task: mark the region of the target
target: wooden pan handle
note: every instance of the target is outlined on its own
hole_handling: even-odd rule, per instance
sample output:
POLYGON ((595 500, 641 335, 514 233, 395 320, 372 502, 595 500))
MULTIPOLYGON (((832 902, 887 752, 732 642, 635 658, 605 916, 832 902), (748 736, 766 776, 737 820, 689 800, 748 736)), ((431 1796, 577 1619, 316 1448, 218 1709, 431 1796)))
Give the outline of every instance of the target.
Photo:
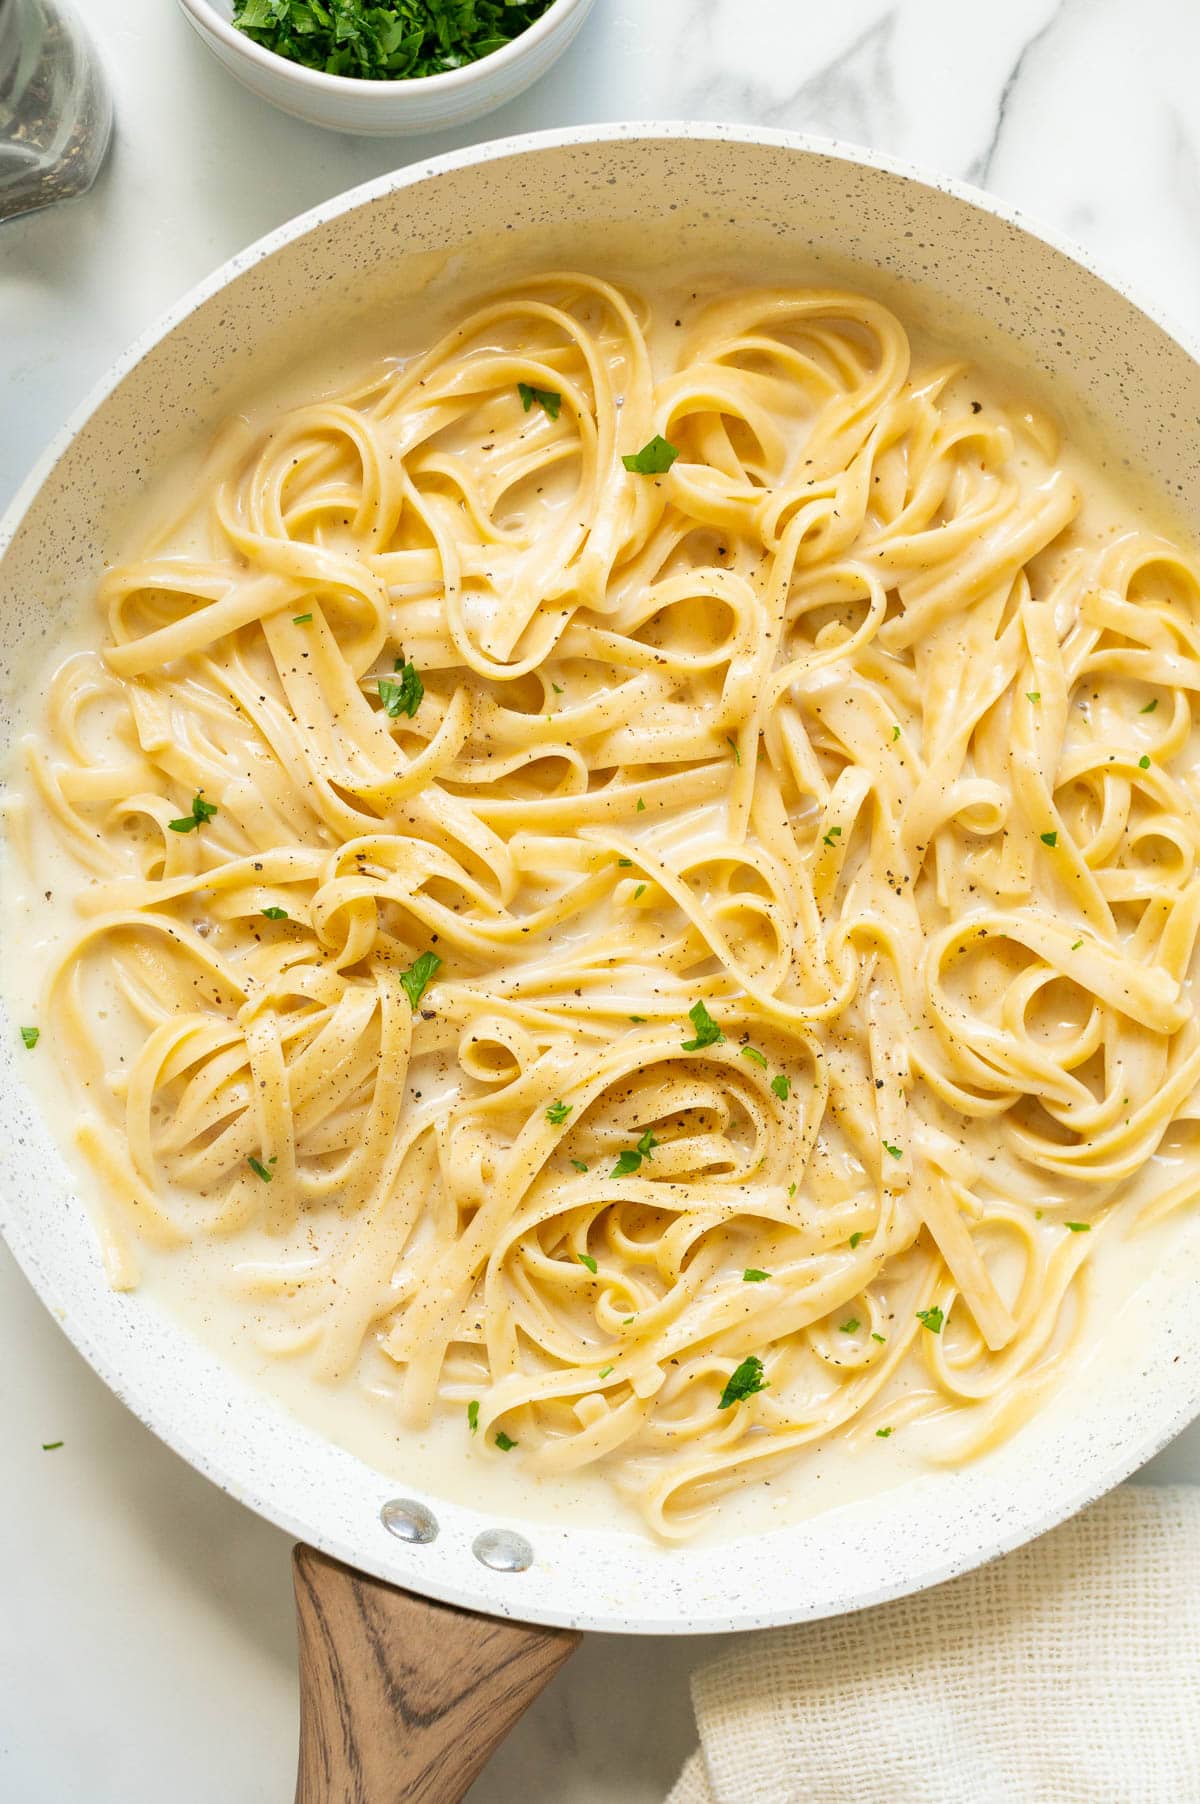
POLYGON ((293 1571, 299 1630, 300 1728, 296 1804, 458 1804, 500 1741, 578 1645, 579 1633, 496 1619, 419 1598, 360 1573, 305 1545, 294 1548, 293 1571))

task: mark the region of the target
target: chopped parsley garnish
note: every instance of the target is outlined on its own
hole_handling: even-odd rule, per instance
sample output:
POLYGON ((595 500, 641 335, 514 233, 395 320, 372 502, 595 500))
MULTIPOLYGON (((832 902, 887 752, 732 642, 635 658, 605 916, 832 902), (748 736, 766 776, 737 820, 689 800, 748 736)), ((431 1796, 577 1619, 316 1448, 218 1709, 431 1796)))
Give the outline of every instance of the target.
POLYGON ((612 1374, 614 1367, 610 1364, 600 1370, 597 1375, 599 1379, 603 1379, 612 1374))
POLYGON ((573 1111, 573 1105, 569 1105, 559 1100, 548 1106, 545 1112, 548 1120, 554 1125, 562 1125, 573 1111))
POLYGON ((507 1452, 515 1448, 519 1444, 511 1438, 502 1430, 495 1435, 495 1445, 503 1452, 507 1452))
POLYGON ((1069 1221, 1064 1224, 1072 1233, 1078 1233, 1090 1231, 1091 1224, 1082 1222, 1069 1221))
POLYGON ((1083 940, 1081 939, 1073 943, 1070 949, 1072 952, 1081 948, 1083 944, 1083 940))
POLYGON ((894 744, 900 737, 901 729, 899 725, 895 724, 892 730, 892 740, 894 744))
POLYGON ((894 1430, 889 1426, 880 1429, 876 1431, 877 1438, 888 1438, 894 1430))
POLYGON ((552 681, 551 686, 555 694, 561 695, 565 692, 562 687, 552 681))
POLYGON ((655 1138, 651 1130, 647 1129, 641 1136, 636 1144, 636 1149, 640 1156, 647 1159, 651 1158, 654 1149, 659 1145, 659 1141, 655 1138))
POLYGON ((1150 759, 1148 755, 1143 755, 1138 762, 1139 768, 1145 770, 1150 768, 1150 759))
POLYGON ((872 1340, 885 1345, 885 1336, 878 1332, 873 1331, 871 1335, 872 1340))
POLYGON ((788 1188, 788 1194, 789 1198, 794 1197, 797 1189, 797 1184, 793 1181, 788 1188))
POLYGON ((399 676, 399 682, 387 677, 381 677, 378 681, 378 692, 384 711, 393 720, 403 714, 411 718, 416 714, 425 693, 423 682, 414 663, 406 663, 402 657, 395 660, 395 671, 399 676))
POLYGON ((640 474, 659 474, 667 471, 679 455, 679 449, 660 435, 656 435, 637 453, 623 455, 622 462, 627 471, 640 474))
POLYGON ((781 1100, 787 1100, 790 1094, 790 1080, 786 1074, 780 1073, 771 1079, 770 1087, 773 1093, 781 1100))
POLYGON ((638 899, 644 892, 647 886, 644 882, 640 882, 636 887, 633 893, 633 899, 638 899))
POLYGON ((35 1026, 22 1026, 20 1030, 21 1039, 26 1049, 31 1050, 35 1048, 40 1037, 40 1029, 35 1026))
POLYGON ((591 1274, 595 1275, 598 1269, 596 1260, 593 1256, 583 1253, 576 1255, 579 1261, 591 1274))
POLYGON ((767 1388, 767 1382, 763 1375, 762 1361, 758 1356, 750 1355, 739 1364, 727 1381, 717 1407, 722 1410, 767 1388))
POLYGON ((217 806, 203 800, 203 792, 199 791, 193 798, 191 814, 168 822, 169 830, 179 833, 190 833, 208 822, 217 812, 217 806))
POLYGON ((310 612, 293 616, 293 624, 299 625, 311 623, 313 619, 313 614, 310 612))
POLYGON ((864 1237, 864 1231, 856 1231, 849 1236, 849 1245, 852 1251, 858 1246, 864 1237))
POLYGON ((764 1069, 768 1067, 768 1060, 762 1052, 753 1046, 748 1045, 741 1047, 741 1055, 752 1060, 764 1069))
POLYGON ((1041 694, 1037 691, 1026 692, 1026 698, 1032 703, 1038 703, 1041 699, 1041 694))
POLYGON ((559 417, 561 403, 561 394, 557 391, 539 389, 520 381, 517 386, 524 412, 528 413, 536 401, 553 421, 559 417))
POLYGON ((247 1161, 251 1170, 261 1181, 269 1183, 274 1175, 263 1162, 251 1155, 247 1161))
POLYGON ((639 797, 637 801, 636 812, 641 812, 645 811, 646 805, 643 798, 639 797))
POLYGON ((1042 843, 1051 848, 1055 847, 1057 843, 1057 831, 1050 831, 1039 836, 1042 843))
POLYGON ((1150 714, 1156 710, 1158 703, 1158 699, 1156 696, 1139 711, 1141 714, 1150 714))
POLYGON ((616 1165, 610 1174, 610 1178, 618 1178, 633 1174, 640 1168, 642 1161, 642 1154, 631 1149, 623 1149, 618 1156, 616 1165))
POLYGON ((765 1281, 769 1278, 770 1274, 762 1269, 756 1268, 746 1268, 743 1273, 743 1282, 754 1283, 765 1281))
POLYGON ((726 742, 731 748, 733 752, 736 764, 740 766, 742 761, 739 747, 735 739, 730 735, 725 735, 726 742))
POLYGON ((824 845, 832 847, 835 845, 835 841, 842 835, 842 830, 841 826, 833 826, 822 836, 824 845))
POLYGON ((940 1334, 944 1321, 944 1313, 939 1306, 934 1305, 923 1311, 916 1312, 917 1318, 928 1331, 934 1334, 940 1334))
POLYGON ((640 1024, 644 1024, 649 1018, 637 1014, 633 1014, 629 1016, 630 1023, 640 1024))
POLYGON ((287 911, 281 907, 275 906, 270 906, 261 911, 264 917, 271 920, 281 920, 289 918, 287 911))
POLYGON ((478 1431, 480 1405, 478 1400, 471 1400, 467 1406, 467 1418, 469 1430, 472 1434, 478 1431))
POLYGON ((373 0, 234 0, 233 24, 255 42, 290 61, 331 74, 378 81, 430 76, 459 68, 485 57, 521 34, 546 11, 548 0, 373 0))
POLYGON ((633 864, 633 860, 625 857, 618 858, 618 866, 622 868, 630 868, 633 864))
POLYGON ((570 1162, 575 1169, 582 1173, 586 1173, 590 1170, 588 1163, 576 1158, 572 1158, 570 1162))
POLYGON ((897 1160, 903 1158, 903 1153, 901 1148, 890 1143, 884 1142, 883 1145, 885 1151, 892 1157, 897 1160))
POLYGON ((419 956, 408 969, 400 974, 400 982, 408 997, 413 1013, 417 1011, 422 994, 441 966, 443 960, 437 955, 428 951, 419 956))
POLYGON ((851 1317, 839 1325, 839 1332, 849 1334, 856 1332, 860 1328, 860 1323, 857 1318, 851 1317))
POLYGON ((720 1028, 712 1018, 703 1001, 699 1001, 689 1011, 689 1017, 692 1022, 695 1038, 682 1042, 683 1050, 695 1051, 723 1042, 724 1036, 720 1028))
POLYGON ((65 1445, 64 1441, 60 1439, 56 1441, 41 1444, 43 1451, 52 1451, 60 1449, 65 1445))

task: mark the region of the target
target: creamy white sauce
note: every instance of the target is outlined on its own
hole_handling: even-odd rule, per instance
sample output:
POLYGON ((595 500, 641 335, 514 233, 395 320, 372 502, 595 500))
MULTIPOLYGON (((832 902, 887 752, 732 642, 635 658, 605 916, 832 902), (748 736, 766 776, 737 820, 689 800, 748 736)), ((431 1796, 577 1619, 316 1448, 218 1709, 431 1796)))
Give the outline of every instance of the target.
MULTIPOLYGON (((512 1514, 642 1529, 637 1517, 592 1470, 572 1480, 532 1480, 518 1460, 500 1460, 473 1444, 460 1415, 448 1413, 420 1434, 396 1424, 397 1371, 372 1346, 352 1379, 328 1387, 315 1381, 302 1361, 280 1358, 263 1346, 272 1319, 231 1285, 231 1248, 219 1239, 202 1238, 180 1254, 141 1252, 142 1294, 309 1426, 388 1476, 431 1494, 512 1514)), ((15 765, 9 777, 9 826, 0 873, 0 982, 12 1021, 37 1023, 45 977, 77 929, 76 899, 87 879, 28 803, 15 765), (31 878, 22 848, 31 849, 38 878, 31 878)), ((802 1453, 788 1472, 722 1502, 700 1538, 711 1539, 780 1525, 904 1485, 954 1482, 952 1473, 929 1471, 922 1454, 937 1444, 937 1422, 880 1441, 872 1431, 802 1453)), ((1069 1412, 1088 1388, 1136 1354, 1142 1322, 1197 1252, 1197 1229, 1182 1209, 1164 1225, 1134 1236, 1117 1234, 1111 1221, 1093 1255, 1092 1307, 1086 1348, 1043 1412, 1069 1412)), ((253 436, 272 415, 319 392, 335 393, 384 354, 403 357, 431 339, 440 314, 463 306, 469 291, 452 259, 418 305, 374 310, 355 331, 353 357, 334 358, 325 344, 294 360, 287 378, 244 400, 245 436, 253 436)), ((1070 447, 1058 456, 1087 496, 1081 526, 1096 539, 1137 523, 1163 530, 1166 511, 1141 492, 1131 501, 1131 478, 1103 470, 1098 450, 1070 447)), ((126 554, 159 534, 195 483, 211 447, 199 441, 172 469, 162 471, 112 534, 126 554)), ((70 1145, 71 1102, 51 1048, 43 1041, 21 1069, 59 1140, 83 1197, 98 1204, 96 1179, 70 1145)), ((102 623, 89 607, 59 636, 48 664, 21 673, 10 698, 20 735, 36 726, 48 672, 71 653, 99 643, 102 623)), ((703 293, 742 278, 713 254, 681 280, 681 293, 703 293)), ((632 253, 605 266, 636 286, 645 274, 632 253)), ((957 340, 971 344, 970 327, 938 331, 940 361, 957 340)), ((496 269, 473 263, 470 287, 482 289, 495 281, 496 269)), ((659 300, 657 337, 666 340, 673 329, 671 305, 659 300)), ((1012 373, 977 379, 981 393, 1003 391, 1012 373)), ((915 300, 882 293, 910 321, 915 300)), ((253 1261, 253 1240, 241 1238, 238 1258, 253 1261)), ((258 1257, 278 1253, 264 1233, 258 1257)), ((1069 405, 1063 411, 1078 426, 1082 416, 1069 405)), ((1022 392, 1036 392, 1039 384, 1022 380, 1022 392)), ((1138 1183, 1149 1194, 1153 1176, 1138 1183)))

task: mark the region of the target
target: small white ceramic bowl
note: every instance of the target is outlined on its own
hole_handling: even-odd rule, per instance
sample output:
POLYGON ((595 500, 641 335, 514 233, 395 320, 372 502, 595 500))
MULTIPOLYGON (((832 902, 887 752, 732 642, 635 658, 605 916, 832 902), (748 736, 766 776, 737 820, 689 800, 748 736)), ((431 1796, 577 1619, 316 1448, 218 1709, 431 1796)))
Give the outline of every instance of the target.
POLYGON ((534 24, 504 47, 462 68, 426 77, 382 81, 336 76, 304 67, 263 48, 232 25, 233 0, 179 0, 187 19, 215 55, 244 86, 293 116, 335 130, 375 137, 415 133, 464 124, 510 101, 543 75, 571 43, 595 0, 556 0, 534 24))

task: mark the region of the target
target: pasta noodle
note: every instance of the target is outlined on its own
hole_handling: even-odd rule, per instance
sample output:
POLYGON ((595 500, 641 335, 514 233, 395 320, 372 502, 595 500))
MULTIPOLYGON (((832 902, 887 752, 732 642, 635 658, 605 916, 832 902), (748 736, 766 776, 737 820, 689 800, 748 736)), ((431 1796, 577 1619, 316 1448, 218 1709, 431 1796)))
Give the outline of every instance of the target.
MULTIPOLYGON (((421 354, 278 417, 263 436, 226 435, 181 516, 101 582, 105 644, 62 663, 28 753, 31 786, 81 872, 79 929, 47 984, 43 1026, 82 1097, 79 1139, 110 1194, 114 1279, 135 1282, 137 1245, 226 1241, 232 1280, 275 1306, 275 1349, 331 1384, 354 1375, 367 1348, 387 1362, 405 1423, 455 1411, 474 1457, 524 1460, 533 1474, 601 1469, 666 1537, 685 1534, 724 1490, 775 1473, 803 1447, 949 1419, 957 1459, 1008 1433, 1053 1384, 1084 1330, 1089 1261, 1163 1146, 1190 1143, 1200 1060, 1189 986, 1200 905, 1192 694, 1200 687, 1200 572, 1180 548, 1140 528, 1089 530, 1050 421, 992 395, 961 362, 915 366, 900 321, 863 294, 732 288, 659 317, 640 299, 588 274, 550 273, 486 297, 421 354), (246 1235, 266 1230, 270 1257, 239 1257, 246 1235)), ((1194 1196, 1176 1170, 1157 1189, 1159 1212, 1194 1196)))

